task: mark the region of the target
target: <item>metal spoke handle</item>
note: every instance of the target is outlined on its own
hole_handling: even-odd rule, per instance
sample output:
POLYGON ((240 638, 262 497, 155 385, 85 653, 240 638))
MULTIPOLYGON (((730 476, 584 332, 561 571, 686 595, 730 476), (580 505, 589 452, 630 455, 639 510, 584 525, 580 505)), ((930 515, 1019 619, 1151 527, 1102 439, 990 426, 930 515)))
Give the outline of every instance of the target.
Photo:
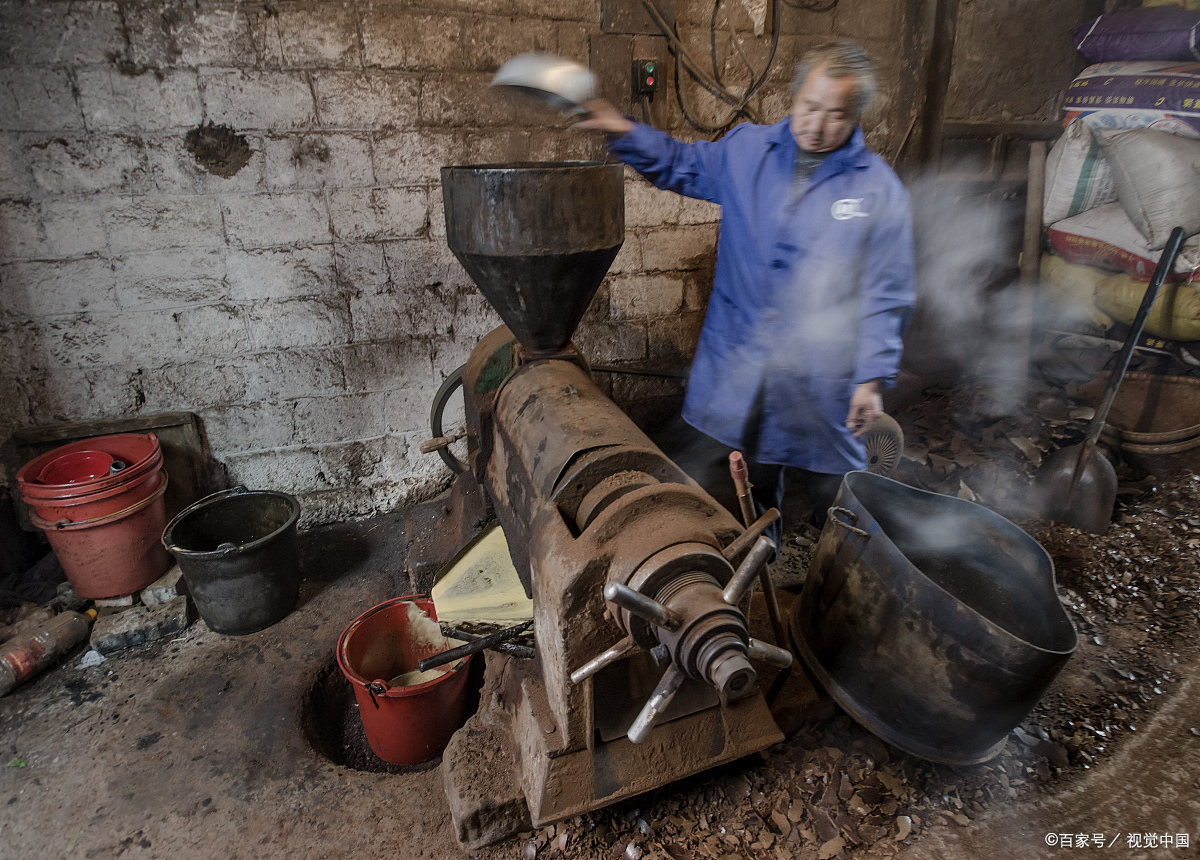
POLYGON ((629 740, 634 743, 641 743, 645 740, 652 728, 668 707, 684 680, 684 675, 673 664, 667 670, 627 733, 629 740))
MULTIPOLYGON (((653 624, 672 632, 680 629, 683 619, 678 613, 641 593, 621 583, 609 582, 602 588, 605 600, 653 624)), ((632 743, 642 743, 667 709, 685 679, 685 673, 673 662, 669 667, 626 734, 632 743)), ((721 594, 723 602, 733 607, 741 602, 752 583, 775 552, 776 544, 768 538, 759 535, 721 594)), ((752 682, 754 674, 745 657, 765 662, 780 669, 789 668, 794 658, 787 650, 750 638, 745 653, 735 648, 722 665, 730 672, 743 675, 752 682)), ((637 646, 631 634, 572 672, 570 678, 571 684, 578 684, 631 653, 637 646)), ((779 516, 773 508, 767 522, 779 516)), ((713 683, 722 691, 722 682, 715 678, 713 683)))
POLYGON ((760 661, 781 670, 789 668, 794 660, 792 653, 787 650, 750 637, 748 645, 748 655, 751 659, 760 661))
POLYGON ((595 657, 570 674, 570 680, 573 685, 579 684, 591 677, 604 668, 620 660, 637 648, 636 644, 631 636, 623 639, 615 645, 595 657))
POLYGON ((740 603, 746 592, 764 564, 768 562, 775 551, 776 545, 768 537, 760 536, 727 585, 722 594, 722 599, 729 605, 734 606, 740 603))
POLYGON ((780 518, 780 511, 776 508, 771 508, 750 525, 721 552, 723 556, 732 563, 737 563, 738 559, 743 558, 744 553, 748 552, 767 527, 780 518))
POLYGON ((625 585, 610 581, 604 586, 603 595, 606 600, 656 625, 674 633, 683 622, 679 615, 650 598, 625 585))

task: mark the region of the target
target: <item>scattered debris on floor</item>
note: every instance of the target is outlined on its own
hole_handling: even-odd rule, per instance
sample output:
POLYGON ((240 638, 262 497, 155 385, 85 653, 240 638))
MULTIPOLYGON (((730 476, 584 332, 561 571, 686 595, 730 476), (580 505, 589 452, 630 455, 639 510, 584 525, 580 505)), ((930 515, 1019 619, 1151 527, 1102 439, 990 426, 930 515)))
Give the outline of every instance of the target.
MULTIPOLYGON (((817 857, 821 859, 892 856, 933 828, 966 826, 1051 792, 1113 754, 1121 740, 1144 724, 1176 681, 1180 652, 1196 650, 1200 635, 1200 477, 1188 472, 1164 481, 1124 468, 1115 525, 1102 537, 1028 519, 1025 491, 1042 455, 1081 441, 1092 407, 1042 391, 1032 394, 1024 412, 1005 416, 985 392, 934 391, 896 417, 906 432, 905 458, 896 477, 915 486, 976 501, 1014 519, 1042 543, 1054 560, 1060 598, 1080 634, 1080 649, 1048 693, 993 760, 970 767, 939 765, 904 754, 872 735, 829 703, 785 743, 756 756, 599 811, 529 833, 476 855, 481 858, 620 858, 650 860, 817 857)), ((801 584, 816 541, 803 527, 789 535, 773 571, 777 580, 795 590, 801 584)))
MULTIPOLYGON (((595 812, 529 832, 471 855, 480 859, 519 858, 666 860, 816 857, 826 860, 900 855, 933 830, 960 828, 1012 811, 1074 784, 1146 725, 1180 679, 1180 666, 1200 645, 1200 477, 1187 471, 1164 479, 1124 467, 1114 526, 1099 536, 1023 518, 1023 493, 1040 457, 1082 438, 1090 406, 1041 391, 1031 396, 1022 414, 1005 415, 979 391, 934 391, 896 417, 906 431, 906 452, 898 477, 917 486, 974 500, 1019 521, 1047 550, 1055 562, 1059 597, 1080 634, 1080 648, 1053 687, 992 761, 969 767, 953 767, 916 759, 889 746, 825 701, 797 720, 787 741, 760 753, 595 812)), ((386 773, 390 779, 414 779, 437 765, 381 766, 369 751, 349 688, 332 665, 315 683, 325 696, 307 719, 332 727, 315 745, 342 767, 386 773)), ((181 644, 209 634, 197 624, 173 640, 122 651, 77 650, 60 671, 72 676, 66 687, 75 706, 98 699, 120 670, 147 659, 171 659, 181 644)), ((773 569, 777 580, 795 592, 802 583, 817 535, 800 527, 791 532, 773 569)), ((105 610, 107 620, 166 611, 187 600, 161 581, 142 593, 135 607, 105 610)), ((38 625, 50 612, 27 604, 0 617, 7 624, 38 625)), ((62 609, 72 598, 69 587, 60 587, 50 604, 62 609)), ((14 748, 9 767, 24 768, 26 759, 14 748)), ((0 629, 0 642, 15 631, 7 625, 0 629)), ((1183 726, 1184 732, 1200 737, 1200 727, 1183 726)))

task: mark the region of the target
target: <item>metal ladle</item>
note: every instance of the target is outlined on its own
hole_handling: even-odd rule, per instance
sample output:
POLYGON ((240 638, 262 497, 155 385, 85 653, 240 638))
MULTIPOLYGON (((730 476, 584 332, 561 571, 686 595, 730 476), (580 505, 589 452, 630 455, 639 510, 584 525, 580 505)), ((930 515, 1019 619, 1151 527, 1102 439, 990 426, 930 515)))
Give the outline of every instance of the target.
POLYGON ((1151 308, 1167 276, 1172 270, 1184 238, 1184 229, 1176 226, 1170 235, 1111 373, 1100 405, 1096 411, 1082 443, 1057 450, 1045 459, 1034 477, 1036 501, 1040 505, 1042 516, 1093 534, 1105 534, 1112 518, 1117 490, 1117 477, 1113 465, 1097 449, 1096 445, 1151 308))
POLYGON ((596 78, 589 69, 570 60, 552 55, 533 52, 519 55, 505 62, 496 73, 490 85, 529 96, 548 107, 573 114, 586 113, 581 104, 596 98, 596 78))

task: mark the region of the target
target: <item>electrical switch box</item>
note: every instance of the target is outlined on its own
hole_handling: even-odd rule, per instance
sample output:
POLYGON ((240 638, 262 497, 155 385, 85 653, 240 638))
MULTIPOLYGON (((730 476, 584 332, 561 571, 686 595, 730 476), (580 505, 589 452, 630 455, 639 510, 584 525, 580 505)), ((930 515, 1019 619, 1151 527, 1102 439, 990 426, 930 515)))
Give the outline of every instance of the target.
POLYGON ((658 60, 652 59, 635 60, 632 69, 632 90, 635 98, 639 98, 644 95, 652 98, 658 87, 660 76, 660 64, 658 60))

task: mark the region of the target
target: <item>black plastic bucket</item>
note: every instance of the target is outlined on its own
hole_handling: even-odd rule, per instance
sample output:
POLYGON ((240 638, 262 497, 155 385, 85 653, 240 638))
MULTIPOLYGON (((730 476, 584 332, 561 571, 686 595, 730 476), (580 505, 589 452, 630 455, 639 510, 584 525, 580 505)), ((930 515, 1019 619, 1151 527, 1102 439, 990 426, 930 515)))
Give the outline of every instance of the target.
POLYGON ((802 594, 792 614, 793 643, 820 682, 851 716, 888 742, 919 757, 950 764, 970 764, 986 760, 1001 751, 1007 735, 1029 713, 1076 649, 1077 636, 1057 597, 1052 561, 1040 544, 1013 523, 977 504, 916 489, 866 471, 847 473, 823 531, 802 594))
POLYGON ((297 525, 300 512, 299 501, 289 494, 272 491, 250 491, 241 486, 206 497, 180 512, 165 528, 162 539, 167 549, 175 555, 201 618, 216 633, 240 635, 259 631, 283 619, 294 607, 298 596, 299 576, 297 525))

